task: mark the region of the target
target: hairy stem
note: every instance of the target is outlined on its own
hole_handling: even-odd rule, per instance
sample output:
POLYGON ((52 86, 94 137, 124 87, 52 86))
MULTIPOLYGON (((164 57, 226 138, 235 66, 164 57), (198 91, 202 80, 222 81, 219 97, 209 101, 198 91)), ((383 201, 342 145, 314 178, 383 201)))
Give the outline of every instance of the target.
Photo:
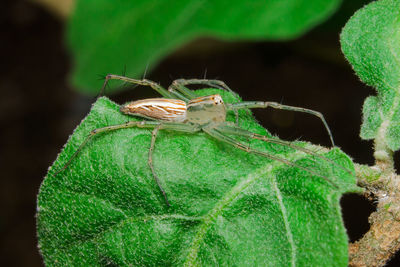
POLYGON ((393 165, 393 152, 383 143, 375 140, 375 151, 374 155, 376 160, 375 166, 370 167, 359 165, 356 166, 358 181, 359 185, 366 189, 365 193, 368 198, 373 198, 377 203, 377 210, 370 215, 369 220, 371 226, 368 232, 358 241, 350 244, 349 249, 349 266, 384 266, 389 259, 400 249, 400 176, 396 174, 393 165))

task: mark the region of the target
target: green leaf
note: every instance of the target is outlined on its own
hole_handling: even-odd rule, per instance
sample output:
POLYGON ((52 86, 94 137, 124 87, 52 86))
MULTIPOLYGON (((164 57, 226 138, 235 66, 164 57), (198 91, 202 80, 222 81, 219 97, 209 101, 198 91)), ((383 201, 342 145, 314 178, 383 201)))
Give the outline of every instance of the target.
POLYGON ((364 139, 371 139, 378 138, 384 141, 389 148, 394 151, 400 149, 400 37, 400 1, 394 0, 382 0, 371 3, 358 11, 354 15, 348 22, 341 33, 341 42, 343 52, 348 60, 352 65, 355 71, 362 81, 376 89, 377 93, 377 97, 368 97, 364 103, 363 112, 363 122, 360 135, 364 139))
POLYGON ((206 36, 227 40, 285 40, 295 38, 303 34, 316 25, 323 21, 337 9, 342 0, 288 0, 284 1, 278 0, 229 1, 223 0, 179 1, 147 0, 125 1, 93 0, 77 1, 75 11, 68 25, 68 39, 70 48, 74 56, 74 70, 72 76, 72 82, 79 90, 97 95, 102 82, 97 79, 97 75, 110 73, 119 74, 126 66, 126 75, 130 77, 139 77, 144 71, 147 65, 151 67, 158 63, 165 56, 184 44, 197 38, 206 36))
MULTIPOLYGON (((76 130, 55 162, 41 186, 38 201, 37 226, 40 249, 46 265, 75 266, 157 266, 186 265, 217 266, 320 266, 321 262, 326 266, 347 266, 348 241, 341 217, 339 199, 344 192, 357 191, 355 177, 328 161, 317 159, 293 149, 256 140, 241 140, 246 143, 250 142, 251 148, 268 152, 314 170, 337 184, 337 189, 320 177, 311 175, 306 171, 240 150, 218 141, 202 133, 189 134, 161 131, 156 141, 153 159, 155 169, 168 195, 171 207, 166 206, 147 164, 147 159, 151 136, 151 129, 130 128, 101 134, 91 140, 64 171, 54 177, 54 173, 64 165, 93 128, 124 123, 135 118, 120 114, 118 105, 105 98, 100 98, 93 106, 89 114, 76 130)), ((257 133, 271 136, 248 113, 244 112, 240 114, 240 127, 257 133)), ((354 167, 349 158, 336 148, 328 152, 320 153, 352 171, 354 167)), ((227 103, 235 99, 230 94, 213 89, 197 91, 201 96, 219 92, 227 103)), ((301 146, 316 149, 313 145, 297 142, 301 146)), ((228 120, 234 121, 234 114, 229 114, 228 120)))

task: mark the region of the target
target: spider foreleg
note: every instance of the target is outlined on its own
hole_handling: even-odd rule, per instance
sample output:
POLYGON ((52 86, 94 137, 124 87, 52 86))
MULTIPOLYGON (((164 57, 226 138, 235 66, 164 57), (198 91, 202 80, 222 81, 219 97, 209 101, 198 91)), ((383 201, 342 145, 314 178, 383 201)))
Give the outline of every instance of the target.
POLYGON ((320 112, 309 109, 280 104, 276 102, 272 102, 252 101, 245 101, 243 102, 230 104, 226 106, 230 110, 249 108, 266 108, 270 107, 276 109, 286 110, 291 111, 306 113, 313 115, 317 117, 321 120, 325 127, 328 133, 331 142, 333 147, 335 146, 335 145, 331 131, 324 117, 320 112))

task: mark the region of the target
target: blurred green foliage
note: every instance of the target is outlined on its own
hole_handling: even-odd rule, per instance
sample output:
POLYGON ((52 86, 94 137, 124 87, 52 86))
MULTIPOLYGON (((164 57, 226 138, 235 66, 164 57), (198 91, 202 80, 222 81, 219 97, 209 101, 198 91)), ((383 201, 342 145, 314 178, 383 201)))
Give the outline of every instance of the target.
POLYGON ((78 0, 74 13, 68 24, 68 43, 74 59, 72 78, 73 85, 84 93, 97 94, 102 83, 97 79, 97 75, 111 73, 119 75, 126 65, 126 75, 133 78, 140 78, 147 65, 152 67, 167 55, 183 45, 199 37, 211 37, 230 41, 237 40, 288 40, 298 37, 325 20, 336 11, 342 0, 261 0, 247 1, 231 0, 197 1, 177 0, 173 1, 153 0, 139 0, 135 1, 119 0, 115 1, 101 0, 78 0))

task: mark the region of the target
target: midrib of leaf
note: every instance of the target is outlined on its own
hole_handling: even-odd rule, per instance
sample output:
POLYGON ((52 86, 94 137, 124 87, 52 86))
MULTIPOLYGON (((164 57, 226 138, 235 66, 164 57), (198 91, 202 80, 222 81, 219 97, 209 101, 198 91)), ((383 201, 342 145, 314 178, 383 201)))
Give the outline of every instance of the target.
POLYGON ((192 244, 188 251, 188 255, 184 264, 184 266, 196 266, 198 252, 206 234, 213 223, 223 211, 225 207, 229 206, 240 194, 242 192, 252 184, 261 178, 267 179, 267 178, 271 179, 283 218, 287 237, 291 247, 291 254, 292 258, 291 260, 292 266, 295 266, 296 249, 294 244, 293 237, 286 214, 286 209, 283 204, 281 195, 276 183, 275 176, 276 170, 285 164, 276 162, 275 163, 269 164, 258 169, 253 174, 249 174, 247 178, 234 187, 222 198, 208 214, 204 216, 202 224, 199 229, 192 242, 192 244))
POLYGON ((282 196, 280 191, 277 185, 275 177, 272 180, 273 187, 277 197, 280 209, 282 213, 283 220, 285 225, 286 234, 288 239, 288 241, 291 246, 291 266, 296 266, 296 247, 294 241, 293 236, 288 219, 287 212, 285 206, 284 207, 282 196))

